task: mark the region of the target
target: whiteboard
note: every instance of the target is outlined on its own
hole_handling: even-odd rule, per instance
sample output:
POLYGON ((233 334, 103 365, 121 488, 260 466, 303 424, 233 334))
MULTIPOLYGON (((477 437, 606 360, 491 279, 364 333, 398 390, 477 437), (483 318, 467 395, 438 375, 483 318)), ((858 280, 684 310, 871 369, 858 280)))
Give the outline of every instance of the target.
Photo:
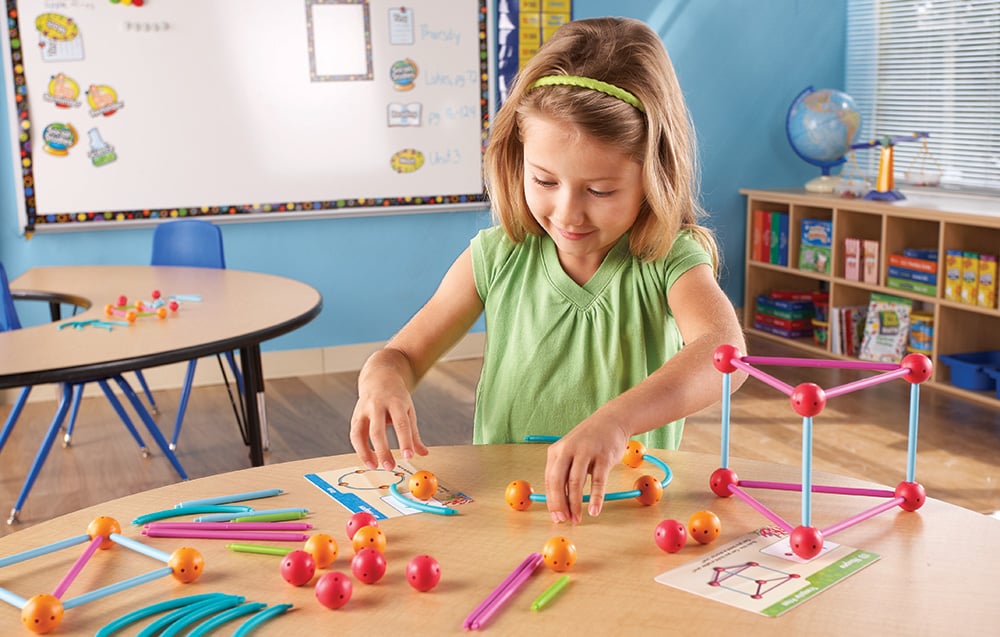
POLYGON ((416 0, 405 4, 370 0, 156 0, 136 6, 102 0, 9 0, 16 8, 16 39, 4 32, 5 73, 12 138, 12 158, 24 231, 94 228, 100 222, 116 224, 192 215, 255 217, 341 215, 483 207, 482 150, 488 129, 490 48, 486 0, 416 0))

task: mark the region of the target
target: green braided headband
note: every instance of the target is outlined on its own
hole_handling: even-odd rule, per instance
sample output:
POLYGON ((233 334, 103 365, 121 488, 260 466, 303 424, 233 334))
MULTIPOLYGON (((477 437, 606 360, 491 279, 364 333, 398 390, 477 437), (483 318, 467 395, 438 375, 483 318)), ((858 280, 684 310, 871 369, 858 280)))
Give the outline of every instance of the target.
POLYGON ((530 86, 529 90, 542 86, 564 85, 581 87, 601 92, 621 100, 627 103, 640 111, 645 112, 644 107, 635 95, 617 86, 602 81, 587 77, 564 75, 553 75, 539 78, 530 86))

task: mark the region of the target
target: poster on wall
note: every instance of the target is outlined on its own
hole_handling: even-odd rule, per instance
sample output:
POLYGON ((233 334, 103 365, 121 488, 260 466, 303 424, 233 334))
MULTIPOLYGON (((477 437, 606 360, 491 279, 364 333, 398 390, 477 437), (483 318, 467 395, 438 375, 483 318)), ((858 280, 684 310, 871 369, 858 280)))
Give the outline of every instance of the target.
POLYGON ((496 92, 498 105, 503 103, 516 74, 523 66, 538 50, 544 41, 549 37, 561 26, 572 19, 572 0, 498 0, 497 9, 497 17, 496 92))
POLYGON ((489 76, 493 52, 489 0, 467 2, 362 0, 147 0, 140 2, 53 2, 49 0, 8 0, 3 46, 6 107, 12 140, 10 157, 23 231, 80 230, 184 216, 231 217, 242 220, 459 210, 483 208, 482 153, 488 131, 492 100, 489 76))

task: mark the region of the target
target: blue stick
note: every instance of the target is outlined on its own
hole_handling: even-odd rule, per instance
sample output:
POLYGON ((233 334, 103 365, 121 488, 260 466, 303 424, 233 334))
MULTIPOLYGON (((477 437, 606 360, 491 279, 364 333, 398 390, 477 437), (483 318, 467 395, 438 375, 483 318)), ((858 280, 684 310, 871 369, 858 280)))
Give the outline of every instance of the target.
POLYGON ((229 503, 278 496, 285 492, 281 489, 267 489, 256 491, 212 497, 184 502, 175 505, 175 508, 180 508, 193 506, 216 505, 228 504, 229 503))
POLYGON ((220 593, 210 593, 172 599, 153 604, 126 614, 108 623, 96 632, 95 637, 109 637, 118 631, 149 616, 199 602, 225 596, 220 593))
POLYGON ((812 480, 811 474, 812 454, 812 427, 813 421, 811 417, 803 417, 802 462, 802 525, 808 528, 811 524, 811 502, 812 480))
POLYGON ((396 483, 390 485, 390 492, 403 503, 407 506, 421 511, 441 515, 456 515, 460 512, 457 509, 430 504, 413 499, 405 498, 399 491, 396 483))
POLYGON ((164 552, 116 533, 111 533, 108 538, 120 545, 147 556, 167 564, 170 559, 170 555, 164 552))
POLYGON ((3 601, 13 606, 18 609, 22 609, 27 603, 26 599, 4 588, 0 587, 0 601, 3 601))
POLYGON ((173 570, 169 567, 163 567, 148 573, 130 578, 122 581, 81 595, 70 599, 63 602, 63 608, 67 610, 81 605, 130 588, 171 574, 173 570))
POLYGON ((0 559, 0 568, 13 564, 80 544, 91 541, 91 537, 87 534, 76 536, 44 546, 13 555, 0 559))
POLYGON ((919 408, 919 398, 920 388, 919 384, 914 383, 911 385, 910 400, 908 448, 906 478, 907 482, 915 482, 915 472, 916 452, 918 428, 919 408))
POLYGON ((233 637, 244 637, 261 624, 273 617, 283 614, 293 606, 292 604, 282 604, 273 606, 260 611, 247 620, 234 632, 233 637))

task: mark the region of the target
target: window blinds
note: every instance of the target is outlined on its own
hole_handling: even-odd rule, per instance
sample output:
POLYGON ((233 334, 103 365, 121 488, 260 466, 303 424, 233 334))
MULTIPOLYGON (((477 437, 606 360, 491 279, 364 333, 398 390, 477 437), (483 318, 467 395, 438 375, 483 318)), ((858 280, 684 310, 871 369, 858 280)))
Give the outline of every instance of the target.
MULTIPOLYGON (((926 149, 919 140, 895 145, 896 182, 906 183, 908 172, 912 175, 922 170, 940 172, 942 187, 1000 191, 1000 0, 848 0, 845 90, 855 99, 861 112, 862 126, 857 142, 919 132, 929 133, 926 149)), ((857 162, 870 174, 877 172, 878 151, 861 150, 856 153, 857 162)))

